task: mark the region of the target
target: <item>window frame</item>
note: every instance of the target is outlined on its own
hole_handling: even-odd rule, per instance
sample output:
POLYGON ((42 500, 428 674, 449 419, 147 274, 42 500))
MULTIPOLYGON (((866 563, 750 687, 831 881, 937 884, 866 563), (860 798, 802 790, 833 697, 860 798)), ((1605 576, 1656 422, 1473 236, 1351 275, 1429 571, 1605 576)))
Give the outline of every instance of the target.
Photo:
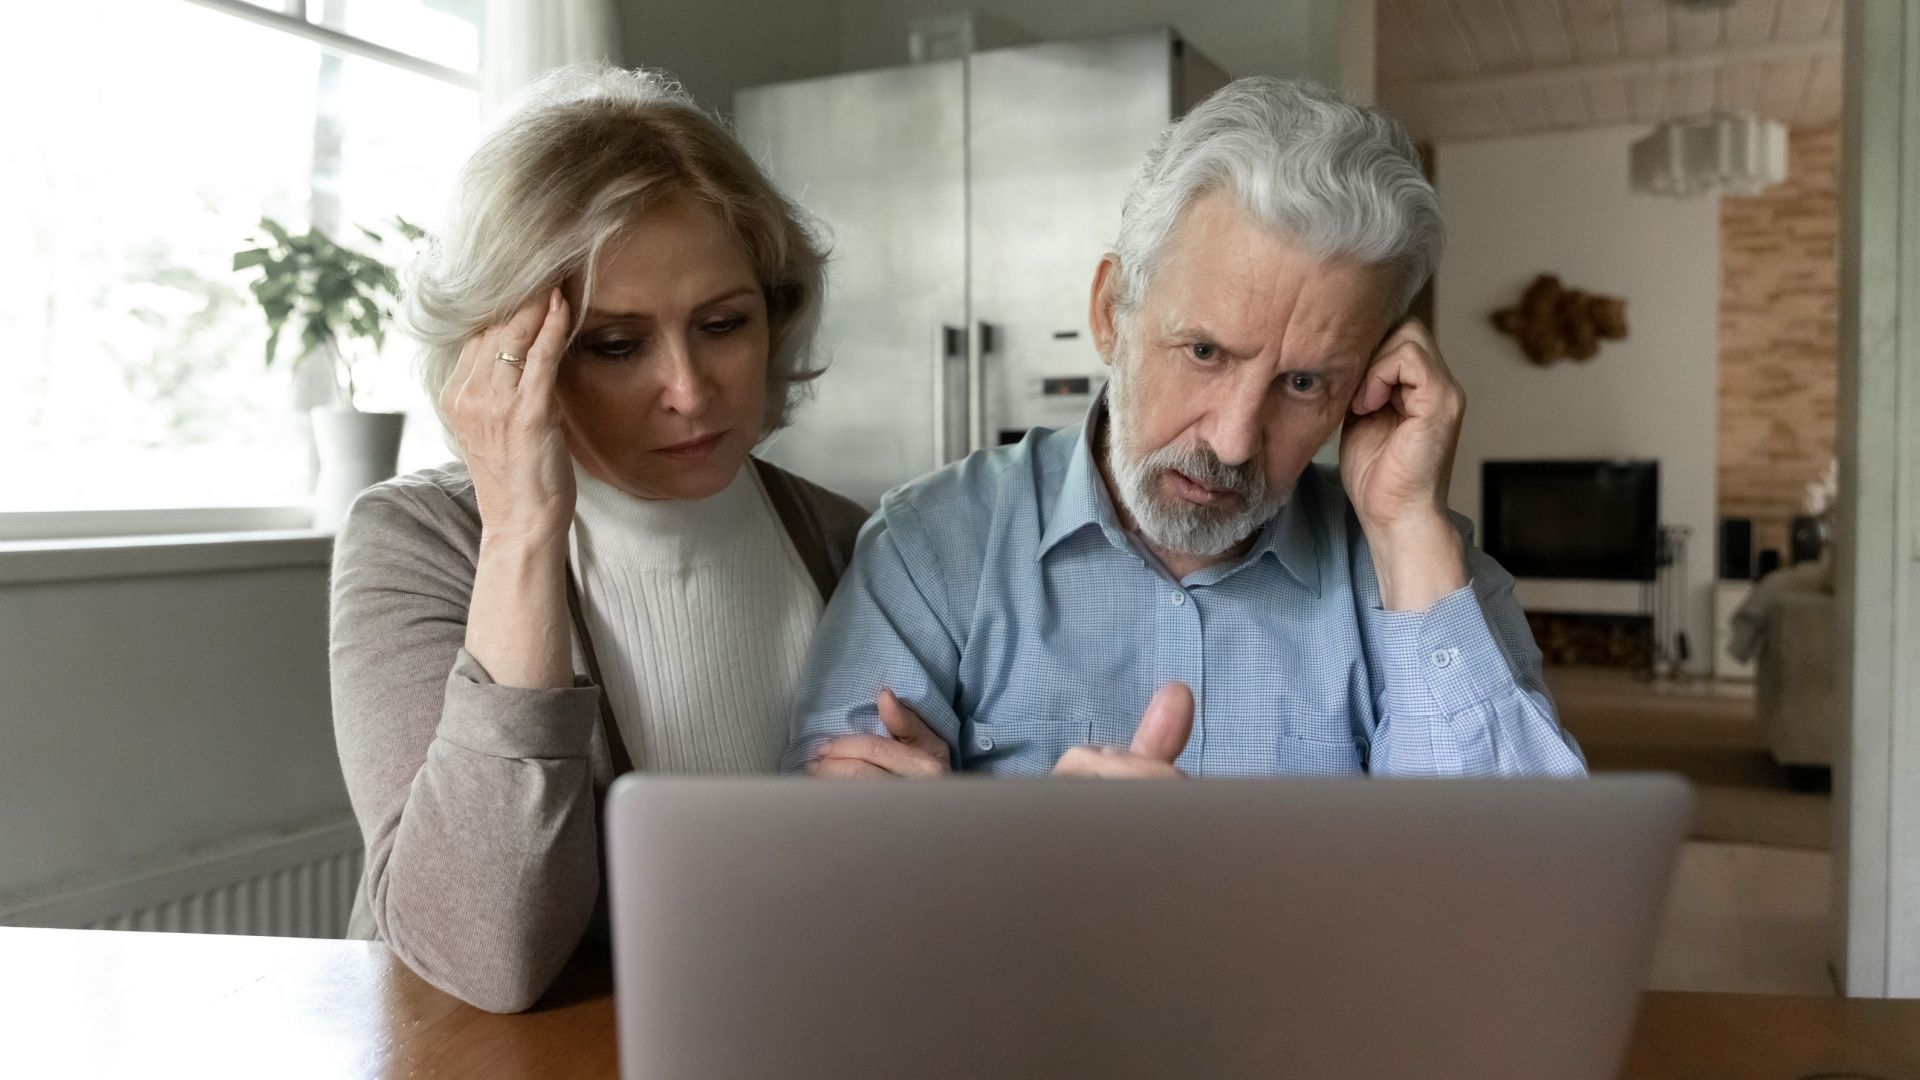
MULTIPOLYGON (((254 533, 310 533, 313 528, 312 502, 305 500, 289 504, 183 507, 0 511, 0 544, 28 544, 39 549, 69 541, 76 547, 94 547, 102 537, 207 537, 254 533)), ((481 74, 436 63, 406 52, 309 21, 309 0, 286 0, 280 11, 244 0, 182 0, 312 42, 327 52, 375 61, 475 92, 482 92, 481 74)))
POLYGON ((312 506, 306 502, 287 505, 254 505, 250 506, 16 511, 0 512, 0 543, 23 542, 91 541, 111 537, 145 537, 171 535, 245 533, 269 531, 302 531, 311 529, 313 520, 312 506))
POLYGON ((301 37, 333 52, 377 61, 477 92, 482 88, 479 72, 465 72, 311 22, 306 17, 306 0, 289 0, 287 11, 276 11, 245 0, 184 0, 194 4, 301 37))

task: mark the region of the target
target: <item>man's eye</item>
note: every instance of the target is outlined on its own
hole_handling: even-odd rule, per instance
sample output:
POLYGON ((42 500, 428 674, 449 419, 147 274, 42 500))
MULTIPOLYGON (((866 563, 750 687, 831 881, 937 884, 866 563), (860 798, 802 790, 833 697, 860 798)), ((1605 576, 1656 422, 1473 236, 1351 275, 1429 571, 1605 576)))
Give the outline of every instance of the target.
POLYGON ((1307 373, 1294 373, 1288 377, 1288 384, 1290 389, 1297 394, 1311 394, 1319 389, 1321 381, 1319 376, 1307 373))
POLYGON ((1190 346, 1190 350, 1195 359, 1205 362, 1210 362, 1218 358, 1218 348, 1210 343, 1196 343, 1190 346))

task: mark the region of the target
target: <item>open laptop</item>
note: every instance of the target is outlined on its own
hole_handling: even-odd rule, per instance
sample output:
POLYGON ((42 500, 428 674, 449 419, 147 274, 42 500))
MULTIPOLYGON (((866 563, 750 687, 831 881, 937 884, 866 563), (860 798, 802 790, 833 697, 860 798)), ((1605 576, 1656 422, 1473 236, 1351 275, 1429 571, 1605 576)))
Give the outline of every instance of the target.
POLYGON ((1681 780, 1659 776, 1504 781, 1276 780, 1149 782, 1066 780, 857 783, 804 780, 647 778, 622 778, 610 795, 608 839, 622 1070, 627 1080, 802 1077, 847 1080, 1014 1077, 1610 1080, 1617 1075, 1646 973, 1652 935, 1692 797, 1681 780))

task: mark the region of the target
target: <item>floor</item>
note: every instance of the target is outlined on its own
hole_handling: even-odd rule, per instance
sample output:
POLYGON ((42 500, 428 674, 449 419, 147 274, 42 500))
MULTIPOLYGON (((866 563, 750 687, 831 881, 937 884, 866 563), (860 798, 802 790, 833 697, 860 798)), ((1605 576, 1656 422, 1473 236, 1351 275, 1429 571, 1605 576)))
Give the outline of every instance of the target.
POLYGON ((1830 966, 1831 855, 1826 851, 1688 840, 1678 860, 1652 962, 1649 984, 1651 989, 1784 994, 1835 995, 1830 966))
POLYGON ((1832 855, 1826 850, 1830 799, 1785 790, 1785 776, 1767 755, 1752 716, 1752 684, 1704 680, 1648 683, 1620 672, 1550 668, 1548 675, 1564 722, 1581 742, 1595 770, 1651 768, 1682 773, 1694 782, 1699 814, 1678 859, 1652 961, 1649 984, 1652 989, 1814 995, 1836 994, 1830 967, 1832 855))

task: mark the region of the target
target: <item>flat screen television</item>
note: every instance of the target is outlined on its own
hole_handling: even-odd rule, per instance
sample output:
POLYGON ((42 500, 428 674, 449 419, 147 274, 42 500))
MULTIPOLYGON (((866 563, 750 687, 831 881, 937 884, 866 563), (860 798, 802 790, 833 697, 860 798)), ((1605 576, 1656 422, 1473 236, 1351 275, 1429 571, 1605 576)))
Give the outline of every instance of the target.
POLYGON ((1650 581, 1656 579, 1659 541, 1658 461, 1622 460, 1593 461, 1545 460, 1483 462, 1482 549, 1516 577, 1650 581))

